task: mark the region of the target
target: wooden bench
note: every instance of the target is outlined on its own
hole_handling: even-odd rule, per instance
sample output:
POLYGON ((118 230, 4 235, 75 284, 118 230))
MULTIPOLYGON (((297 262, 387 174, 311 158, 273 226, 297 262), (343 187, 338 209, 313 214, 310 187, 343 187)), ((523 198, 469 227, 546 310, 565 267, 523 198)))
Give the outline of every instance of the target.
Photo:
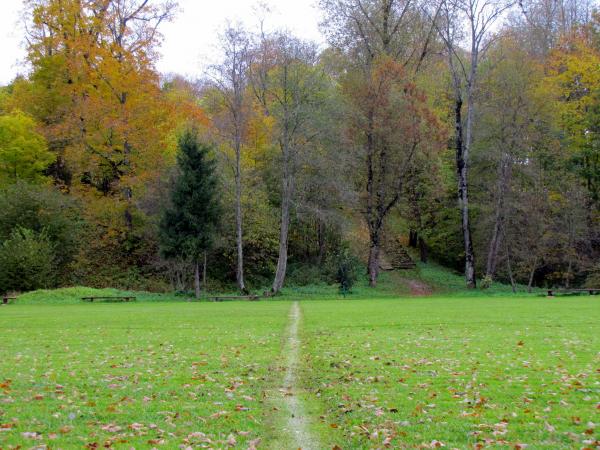
POLYGON ((13 302, 18 298, 16 297, 15 297, 6 296, 2 297, 2 304, 5 305, 6 305, 13 302))
POLYGON ((568 293, 576 293, 587 292, 591 295, 596 295, 600 293, 600 288, 594 288, 572 289, 568 289, 562 288, 560 289, 548 289, 547 291, 548 293, 548 297, 554 297, 554 294, 557 293, 565 294, 568 293))
POLYGON ((239 300, 258 301, 260 296, 256 295, 248 295, 246 296, 217 296, 209 297, 209 301, 210 300, 214 302, 220 302, 230 300, 239 300))
POLYGON ((136 301, 136 297, 130 296, 114 296, 110 297, 102 296, 96 296, 92 297, 82 297, 81 300, 85 302, 93 302, 98 300, 108 302, 125 302, 136 301))

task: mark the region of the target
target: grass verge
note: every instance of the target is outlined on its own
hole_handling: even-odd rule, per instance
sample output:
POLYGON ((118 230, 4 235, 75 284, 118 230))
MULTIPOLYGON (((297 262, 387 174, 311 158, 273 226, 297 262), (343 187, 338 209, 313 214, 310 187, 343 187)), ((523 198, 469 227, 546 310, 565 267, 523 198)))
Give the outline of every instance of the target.
POLYGON ((599 445, 600 397, 600 332, 600 300, 594 297, 548 299, 536 297, 484 298, 439 297, 363 302, 308 302, 303 304, 305 326, 303 331, 305 388, 310 392, 306 399, 312 414, 320 419, 319 432, 325 444, 347 448, 433 448, 444 445, 450 448, 481 447, 520 448, 594 448, 599 445))
POLYGON ((0 448, 27 447, 46 445, 53 448, 147 448, 162 445, 166 448, 196 446, 225 447, 229 446, 250 447, 269 435, 263 394, 280 374, 276 365, 281 351, 281 335, 286 325, 289 305, 282 302, 252 304, 237 302, 228 304, 148 303, 143 304, 15 305, 0 308, 0 333, 2 337, 0 364, 0 448))

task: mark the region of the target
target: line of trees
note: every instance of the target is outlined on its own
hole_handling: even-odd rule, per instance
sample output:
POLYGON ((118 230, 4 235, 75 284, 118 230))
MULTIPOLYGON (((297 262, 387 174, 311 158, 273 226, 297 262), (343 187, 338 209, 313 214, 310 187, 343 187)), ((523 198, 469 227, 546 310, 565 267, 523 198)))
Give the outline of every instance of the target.
MULTIPOLYGON (((332 280, 339 272, 334 263, 350 252, 363 260, 370 284, 376 286, 387 240, 403 236, 424 261, 430 258, 464 273, 466 286, 474 288, 478 278, 530 285, 592 283, 600 268, 600 18, 593 0, 438 0, 321 0, 322 29, 329 45, 323 48, 282 31, 266 32, 266 17, 255 30, 229 24, 220 36, 222 60, 193 81, 174 74, 160 77, 154 67, 160 43, 160 25, 174 16, 177 4, 167 0, 31 0, 27 2, 29 74, 0 89, 0 201, 15 204, 22 192, 45 192, 57 205, 68 204, 70 221, 65 225, 76 239, 66 255, 56 256, 58 242, 45 226, 31 225, 22 217, 38 217, 43 209, 25 204, 29 213, 6 218, 0 237, 9 265, 11 248, 48 257, 40 273, 50 273, 22 287, 73 283, 184 290, 193 284, 198 296, 202 282, 224 287, 235 281, 238 291, 267 286, 276 294, 288 281, 299 283, 332 280)), ((0 285, 0 291, 19 287, 0 285)))

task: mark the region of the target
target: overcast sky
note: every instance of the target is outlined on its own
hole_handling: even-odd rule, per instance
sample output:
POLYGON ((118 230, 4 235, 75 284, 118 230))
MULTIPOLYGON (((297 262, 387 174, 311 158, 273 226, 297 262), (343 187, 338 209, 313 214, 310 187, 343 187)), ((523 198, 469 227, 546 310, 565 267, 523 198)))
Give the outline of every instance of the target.
MULTIPOLYGON (((258 2, 254 0, 179 0, 179 10, 173 22, 164 24, 161 29, 164 36, 164 42, 161 48, 162 57, 158 64, 159 71, 164 73, 175 72, 194 78, 202 74, 207 65, 215 62, 218 42, 218 34, 228 20, 232 22, 243 22, 249 28, 256 27, 258 15, 255 10, 258 2)), ((22 0, 0 0, 2 7, 0 18, 0 85, 9 83, 17 73, 26 73, 27 69, 23 64, 25 55, 23 47, 23 29, 19 18, 23 7, 22 0)), ((303 38, 312 40, 322 43, 323 39, 318 29, 320 14, 315 0, 271 0, 267 2, 272 10, 266 20, 266 26, 271 29, 284 28, 303 38)))

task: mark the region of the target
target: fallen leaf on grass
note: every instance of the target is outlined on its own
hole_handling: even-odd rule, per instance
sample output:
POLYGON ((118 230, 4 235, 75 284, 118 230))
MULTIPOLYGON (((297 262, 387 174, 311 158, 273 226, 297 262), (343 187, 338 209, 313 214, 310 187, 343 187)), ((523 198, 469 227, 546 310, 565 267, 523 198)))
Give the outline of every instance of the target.
POLYGON ((248 450, 257 450, 258 445, 260 444, 261 440, 262 439, 259 438, 249 441, 248 446, 248 450))
POLYGON ((145 427, 143 426, 145 425, 138 423, 133 423, 129 425, 129 429, 135 430, 139 430, 145 427))
POLYGON ((114 433, 121 431, 123 429, 119 426, 114 424, 108 424, 101 427, 102 430, 114 433))
POLYGON ((29 439, 38 440, 42 439, 42 435, 36 432, 22 432, 21 434, 25 439, 29 439))

